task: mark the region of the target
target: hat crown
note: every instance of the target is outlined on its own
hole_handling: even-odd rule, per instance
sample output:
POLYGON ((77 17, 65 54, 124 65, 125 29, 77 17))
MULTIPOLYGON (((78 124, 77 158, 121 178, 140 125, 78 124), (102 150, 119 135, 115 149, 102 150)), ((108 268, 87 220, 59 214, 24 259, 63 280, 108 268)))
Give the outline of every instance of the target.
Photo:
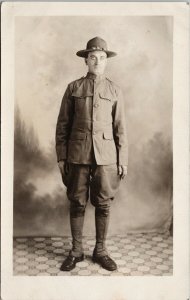
POLYGON ((107 45, 106 41, 99 37, 96 37, 92 39, 87 42, 87 44, 86 49, 103 50, 103 51, 107 50, 107 45))
POLYGON ((116 56, 117 54, 117 53, 112 51, 108 51, 107 46, 107 45, 106 41, 99 37, 95 37, 93 38, 87 42, 86 48, 85 50, 81 50, 76 53, 77 56, 81 57, 86 58, 88 57, 88 53, 94 51, 104 51, 107 55, 108 59, 110 57, 116 56))

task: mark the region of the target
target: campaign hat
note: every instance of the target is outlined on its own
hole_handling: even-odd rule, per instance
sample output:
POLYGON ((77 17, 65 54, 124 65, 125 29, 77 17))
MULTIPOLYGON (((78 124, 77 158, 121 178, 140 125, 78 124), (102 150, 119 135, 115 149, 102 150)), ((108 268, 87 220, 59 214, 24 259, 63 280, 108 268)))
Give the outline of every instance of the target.
POLYGON ((76 54, 77 56, 85 58, 87 57, 89 52, 96 51, 104 51, 107 55, 108 59, 109 57, 113 57, 117 55, 117 53, 112 51, 109 51, 107 47, 107 44, 105 40, 99 37, 94 37, 96 38, 93 38, 87 42, 86 49, 78 51, 76 54))

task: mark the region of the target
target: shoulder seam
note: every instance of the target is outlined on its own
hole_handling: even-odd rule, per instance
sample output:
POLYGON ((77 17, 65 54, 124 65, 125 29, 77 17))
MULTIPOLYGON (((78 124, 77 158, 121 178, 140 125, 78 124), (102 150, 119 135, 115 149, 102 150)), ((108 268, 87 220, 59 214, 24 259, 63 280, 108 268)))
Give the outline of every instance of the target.
POLYGON ((79 78, 70 82, 68 85, 73 84, 78 81, 86 77, 83 76, 79 78))
POLYGON ((115 82, 111 80, 107 77, 106 78, 107 80, 115 86, 115 87, 120 88, 120 86, 115 82))
POLYGON ((80 81, 80 80, 85 78, 83 75, 82 77, 73 81, 69 83, 68 82, 68 87, 69 85, 70 89, 72 89, 72 93, 78 81, 80 81))

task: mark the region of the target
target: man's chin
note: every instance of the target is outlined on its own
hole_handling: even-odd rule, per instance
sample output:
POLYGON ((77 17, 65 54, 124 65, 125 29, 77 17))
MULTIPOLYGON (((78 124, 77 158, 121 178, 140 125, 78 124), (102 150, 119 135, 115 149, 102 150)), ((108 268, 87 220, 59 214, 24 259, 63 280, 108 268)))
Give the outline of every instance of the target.
POLYGON ((100 76, 98 75, 103 75, 104 73, 105 72, 96 71, 91 72, 95 75, 100 76))

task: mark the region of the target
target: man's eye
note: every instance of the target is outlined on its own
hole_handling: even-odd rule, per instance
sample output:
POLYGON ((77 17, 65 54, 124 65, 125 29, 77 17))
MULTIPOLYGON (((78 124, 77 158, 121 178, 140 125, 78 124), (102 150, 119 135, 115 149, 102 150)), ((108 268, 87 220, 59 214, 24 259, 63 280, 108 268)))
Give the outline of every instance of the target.
POLYGON ((95 56, 91 56, 91 59, 94 60, 95 60, 95 56))
POLYGON ((105 56, 101 56, 101 60, 104 60, 105 58, 105 56))

